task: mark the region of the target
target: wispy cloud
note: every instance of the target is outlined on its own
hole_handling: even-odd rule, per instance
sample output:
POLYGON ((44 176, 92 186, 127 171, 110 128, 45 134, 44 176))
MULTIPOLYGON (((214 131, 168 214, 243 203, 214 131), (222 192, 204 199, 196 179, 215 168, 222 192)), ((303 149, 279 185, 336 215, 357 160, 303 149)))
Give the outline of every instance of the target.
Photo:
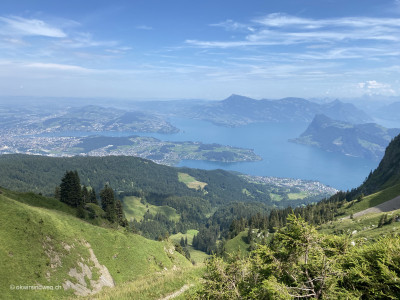
POLYGON ((250 25, 241 23, 228 19, 229 20, 227 20, 223 22, 212 24, 210 24, 210 26, 217 27, 221 27, 229 31, 236 31, 240 30, 244 31, 248 31, 252 32, 256 30, 251 26, 250 25))
POLYGON ((2 23, 0 29, 0 33, 4 35, 30 36, 41 36, 57 38, 64 38, 68 35, 61 29, 51 25, 41 20, 35 19, 28 19, 16 16, 12 16, 8 17, 0 17, 0 22, 2 23))
POLYGON ((291 27, 307 29, 313 29, 331 27, 335 28, 344 27, 355 27, 364 28, 380 26, 398 27, 400 26, 399 19, 395 18, 381 18, 359 17, 347 17, 339 18, 323 19, 319 19, 301 18, 281 13, 274 13, 266 16, 262 18, 255 19, 254 22, 261 24, 268 27, 275 27, 279 28, 287 27, 291 27))
POLYGON ((251 28, 251 33, 247 34, 241 39, 222 41, 205 41, 193 39, 187 39, 184 43, 194 46, 205 48, 229 48, 251 46, 286 45, 316 43, 320 42, 332 44, 345 41, 367 41, 400 42, 400 18, 381 18, 353 17, 326 19, 317 19, 301 18, 294 16, 278 13, 274 13, 258 19, 252 20, 252 26, 237 23, 231 20, 216 24, 213 26, 221 26, 232 30, 243 31, 243 27, 251 28))
POLYGON ((67 39, 63 39, 59 41, 57 41, 57 45, 65 47, 74 48, 100 47, 114 47, 118 45, 118 41, 112 41, 98 40, 94 39, 91 33, 83 32, 78 32, 80 33, 76 33, 71 37, 67 39))
POLYGON ((23 64, 24 67, 42 69, 50 70, 63 71, 86 72, 92 72, 93 70, 85 68, 79 66, 62 64, 50 63, 41 63, 37 62, 35 63, 31 63, 23 64))

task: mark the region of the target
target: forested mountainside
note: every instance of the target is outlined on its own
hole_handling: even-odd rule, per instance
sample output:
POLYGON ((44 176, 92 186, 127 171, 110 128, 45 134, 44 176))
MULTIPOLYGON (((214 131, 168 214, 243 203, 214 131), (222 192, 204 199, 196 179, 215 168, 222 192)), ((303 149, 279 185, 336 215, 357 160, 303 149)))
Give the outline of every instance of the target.
POLYGON ((370 174, 366 180, 358 189, 358 191, 368 194, 372 193, 377 191, 394 185, 400 182, 400 134, 393 139, 385 150, 385 154, 378 167, 370 174))
MULTIPOLYGON (((54 196, 61 179, 66 171, 75 170, 78 174, 82 185, 94 190, 97 194, 106 184, 112 188, 123 205, 128 221, 133 222, 133 226, 147 237, 153 239, 189 229, 199 229, 206 225, 213 213, 240 202, 246 217, 257 211, 265 212, 277 207, 295 206, 319 200, 332 194, 336 190, 322 185, 305 182, 300 187, 298 181, 284 185, 277 183, 266 183, 252 182, 249 178, 221 170, 208 171, 204 170, 184 168, 175 168, 156 164, 150 161, 138 158, 121 156, 99 157, 81 157, 57 158, 23 155, 1 155, 0 160, 0 166, 3 171, 0 175, 2 186, 13 190, 25 192, 30 191, 49 196, 54 196), (143 207, 143 213, 137 213, 138 205, 143 207)), ((234 216, 226 214, 212 222, 216 224, 224 223, 225 227, 217 225, 220 229, 226 231, 230 224, 225 224, 227 220, 233 220, 234 216)))
MULTIPOLYGON (((205 170, 185 168, 175 168, 157 164, 147 160, 134 157, 120 156, 98 157, 79 157, 59 158, 25 155, 1 155, 0 160, 1 171, 0 178, 2 186, 19 191, 32 191, 46 195, 54 195, 54 190, 66 170, 77 170, 83 184, 99 190, 107 183, 119 193, 130 194, 160 195, 161 197, 174 196, 200 197, 208 200, 212 205, 216 205, 236 201, 255 201, 267 204, 272 204, 270 193, 282 194, 281 202, 284 207, 289 203, 301 204, 316 200, 332 193, 333 189, 326 188, 325 193, 323 187, 318 195, 307 197, 301 196, 297 203, 294 195, 291 200, 287 197, 288 193, 299 193, 299 188, 294 183, 292 188, 286 187, 281 188, 273 183, 254 183, 243 177, 225 170, 205 170), (179 174, 186 174, 200 183, 204 183, 203 189, 190 187, 179 174)), ((277 201, 273 205, 280 205, 277 201)))

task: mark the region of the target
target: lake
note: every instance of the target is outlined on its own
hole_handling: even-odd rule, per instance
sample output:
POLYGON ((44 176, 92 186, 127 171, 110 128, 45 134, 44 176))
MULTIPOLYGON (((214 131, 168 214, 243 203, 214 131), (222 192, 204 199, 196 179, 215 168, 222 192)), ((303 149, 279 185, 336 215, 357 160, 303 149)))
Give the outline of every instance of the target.
POLYGON ((297 178, 311 180, 317 180, 327 185, 344 190, 354 188, 360 185, 368 175, 370 171, 376 168, 379 162, 347 156, 336 153, 329 153, 313 147, 292 143, 287 140, 299 136, 307 127, 308 123, 259 123, 233 128, 218 126, 208 122, 198 120, 178 119, 171 119, 170 122, 181 130, 178 134, 139 134, 152 136, 162 140, 179 141, 199 141, 205 143, 216 143, 233 146, 254 149, 255 153, 262 157, 263 161, 251 162, 227 163, 188 160, 183 161, 177 166, 206 169, 222 169, 236 171, 252 175, 282 177, 297 178))
POLYGON ((225 163, 204 161, 188 160, 181 161, 177 166, 205 169, 222 169, 236 171, 251 175, 281 177, 296 178, 310 180, 315 180, 335 188, 345 190, 358 187, 368 175, 370 171, 376 168, 379 162, 333 153, 326 152, 314 147, 296 144, 287 140, 297 137, 307 128, 308 123, 258 123, 234 128, 218 126, 206 121, 176 118, 168 120, 181 131, 174 134, 120 132, 68 132, 44 134, 44 135, 73 136, 103 135, 108 136, 126 136, 130 135, 151 136, 166 141, 197 141, 205 143, 216 143, 238 147, 249 148, 262 157, 263 161, 251 162, 225 163))

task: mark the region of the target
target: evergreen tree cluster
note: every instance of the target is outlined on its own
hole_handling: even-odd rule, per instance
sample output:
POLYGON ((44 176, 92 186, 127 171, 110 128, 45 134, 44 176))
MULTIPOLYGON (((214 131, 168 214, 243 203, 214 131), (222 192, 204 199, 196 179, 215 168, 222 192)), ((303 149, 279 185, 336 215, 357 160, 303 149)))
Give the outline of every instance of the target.
MULTIPOLYGON (((80 179, 78 172, 76 171, 66 171, 61 181, 61 185, 55 188, 55 198, 56 198, 70 206, 77 208, 77 216, 84 219, 88 214, 90 218, 100 217, 96 213, 93 207, 88 204, 99 205, 96 193, 94 189, 85 186, 81 186, 80 179)), ((128 223, 124 215, 121 201, 115 198, 113 189, 107 185, 100 191, 101 206, 104 212, 104 218, 113 223, 117 223, 121 226, 127 227, 128 223)))
POLYGON ((360 241, 353 246, 347 236, 340 237, 332 235, 324 235, 317 232, 314 226, 310 225, 302 218, 291 214, 287 219, 286 227, 279 228, 268 245, 261 245, 246 258, 233 257, 227 262, 216 256, 207 263, 207 268, 202 286, 197 292, 196 299, 397 299, 400 294, 400 236, 395 234, 384 237, 374 243, 367 244, 360 241))
POLYGON ((192 243, 193 247, 197 249, 205 252, 208 254, 212 254, 217 252, 217 239, 218 239, 220 235, 220 231, 218 226, 205 226, 201 228, 200 229, 198 233, 198 234, 193 237, 193 239, 192 243))

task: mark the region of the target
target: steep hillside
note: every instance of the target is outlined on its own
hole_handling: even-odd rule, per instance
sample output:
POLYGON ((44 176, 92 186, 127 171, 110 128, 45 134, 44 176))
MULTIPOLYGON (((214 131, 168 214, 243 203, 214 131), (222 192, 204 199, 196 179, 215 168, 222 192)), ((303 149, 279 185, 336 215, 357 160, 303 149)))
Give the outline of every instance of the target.
POLYGON ((396 184, 400 182, 400 134, 390 142, 390 143, 386 149, 385 154, 378 167, 370 174, 365 182, 359 187, 359 191, 369 194, 396 184))
POLYGON ((386 147, 393 137, 400 133, 400 129, 388 129, 373 123, 359 124, 357 125, 332 119, 324 115, 320 114, 315 116, 313 120, 304 133, 301 134, 299 138, 293 139, 290 141, 302 144, 314 146, 318 147, 326 151, 337 152, 347 155, 377 160, 382 158, 386 147))
MULTIPOLYGON (((55 204, 54 200, 31 194, 23 194, 12 192, 2 189, 0 196, 0 259, 1 263, 0 274, 0 293, 2 299, 51 299, 82 295, 88 295, 99 291, 104 287, 118 287, 132 281, 139 280, 146 276, 168 272, 172 281, 174 270, 179 270, 178 277, 191 268, 191 262, 175 251, 172 243, 151 241, 146 239, 141 236, 120 230, 104 228, 92 225, 74 217, 69 212, 65 205, 61 203, 55 204)), ((157 298, 174 290, 175 286, 167 287, 159 293, 157 298)), ((158 283, 153 282, 153 288, 158 283)))

